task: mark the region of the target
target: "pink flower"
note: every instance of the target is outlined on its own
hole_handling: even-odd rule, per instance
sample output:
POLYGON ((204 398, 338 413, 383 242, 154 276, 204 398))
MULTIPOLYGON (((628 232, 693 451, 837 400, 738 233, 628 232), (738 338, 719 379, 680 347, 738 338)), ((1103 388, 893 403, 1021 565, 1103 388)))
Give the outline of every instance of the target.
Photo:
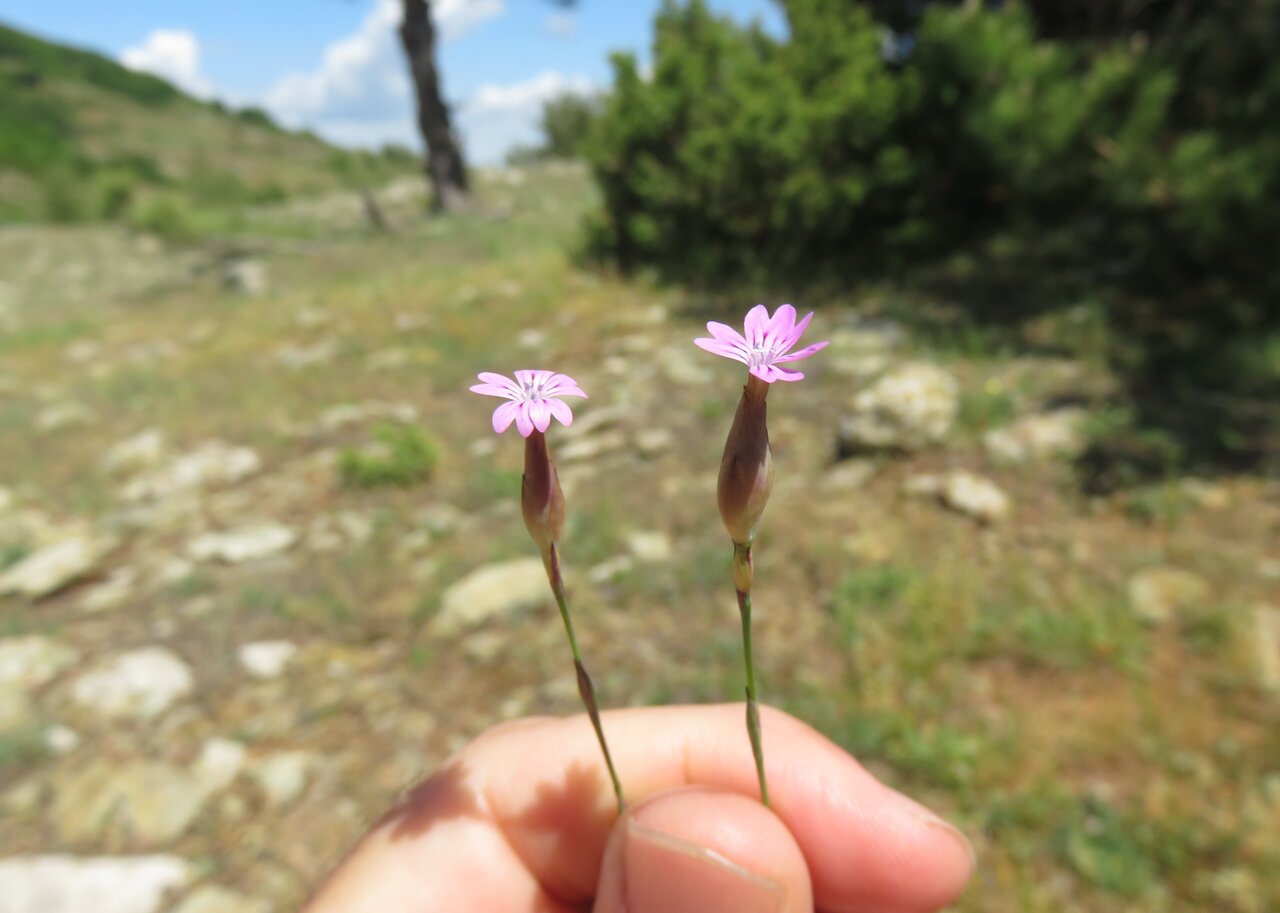
POLYGON ((812 311, 797 323, 795 308, 790 304, 781 305, 771 318, 764 304, 759 304, 748 312, 745 319, 745 336, 728 326, 714 321, 706 325, 713 338, 700 338, 693 340, 699 347, 714 354, 740 361, 748 366, 750 374, 767 383, 777 381, 798 381, 804 378, 803 372, 783 370, 777 365, 804 359, 828 345, 826 341, 818 342, 795 352, 789 352, 800 339, 813 315, 812 311))
POLYGON ((496 373, 482 372, 477 376, 482 383, 470 386, 471 392, 504 398, 510 401, 497 407, 493 414, 492 423, 495 432, 502 434, 514 421, 520 434, 527 439, 536 429, 539 433, 547 431, 553 416, 567 427, 573 422, 573 415, 569 406, 557 398, 565 396, 587 396, 570 376, 545 370, 516 370, 514 380, 496 373))

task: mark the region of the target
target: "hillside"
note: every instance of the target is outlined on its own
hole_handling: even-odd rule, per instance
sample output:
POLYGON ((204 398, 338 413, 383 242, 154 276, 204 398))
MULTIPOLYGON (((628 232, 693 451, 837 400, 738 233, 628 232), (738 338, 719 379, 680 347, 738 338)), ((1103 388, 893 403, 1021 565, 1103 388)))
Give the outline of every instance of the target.
POLYGON ((283 130, 259 109, 232 110, 219 103, 195 100, 161 78, 132 71, 97 53, 61 45, 0 25, 0 221, 81 221, 101 218, 163 223, 145 227, 173 229, 173 222, 208 224, 213 213, 224 215, 246 205, 338 190, 355 182, 378 182, 416 168, 415 157, 406 150, 389 150, 377 155, 337 149, 311 134, 283 130))

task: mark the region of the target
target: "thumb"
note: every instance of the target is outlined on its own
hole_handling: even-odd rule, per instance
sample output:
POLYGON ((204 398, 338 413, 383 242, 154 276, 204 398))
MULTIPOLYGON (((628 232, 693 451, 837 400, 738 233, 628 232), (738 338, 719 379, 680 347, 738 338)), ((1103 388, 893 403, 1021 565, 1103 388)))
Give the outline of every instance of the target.
POLYGON ((809 873, 797 842, 779 818, 760 803, 739 794, 696 787, 656 795, 628 811, 613 827, 606 849, 593 913, 810 913, 814 909, 809 873))

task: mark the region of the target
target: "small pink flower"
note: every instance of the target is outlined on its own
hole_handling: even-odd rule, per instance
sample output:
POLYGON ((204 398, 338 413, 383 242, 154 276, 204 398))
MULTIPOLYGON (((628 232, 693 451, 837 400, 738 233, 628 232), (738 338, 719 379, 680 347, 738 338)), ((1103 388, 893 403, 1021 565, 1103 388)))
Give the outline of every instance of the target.
POLYGON ((750 374, 767 383, 777 381, 798 381, 804 378, 803 372, 782 370, 778 364, 803 360, 828 345, 826 341, 818 342, 795 352, 789 352, 800 339, 813 315, 812 311, 797 323, 795 308, 790 304, 781 305, 771 317, 762 303, 748 311, 745 320, 745 336, 728 326, 714 321, 706 325, 713 338, 700 338, 693 340, 697 346, 714 354, 747 364, 750 374))
POLYGON ((477 376, 482 383, 470 386, 471 392, 511 400, 499 406, 493 413, 492 424, 496 433, 503 433, 514 421, 520 434, 527 439, 534 431, 546 432, 553 416, 566 426, 572 425, 573 417, 570 407, 556 397, 570 396, 587 397, 575 380, 566 375, 544 370, 516 370, 514 380, 496 373, 482 372, 477 376))

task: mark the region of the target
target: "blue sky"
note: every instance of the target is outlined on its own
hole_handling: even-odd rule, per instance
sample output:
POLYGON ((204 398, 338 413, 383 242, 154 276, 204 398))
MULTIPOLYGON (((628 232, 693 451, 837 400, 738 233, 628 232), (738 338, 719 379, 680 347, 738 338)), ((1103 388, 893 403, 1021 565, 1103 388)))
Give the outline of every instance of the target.
MULTIPOLYGON (((158 73, 195 94, 241 105, 261 105, 290 126, 305 126, 346 145, 376 145, 387 140, 418 146, 412 119, 412 99, 395 33, 400 0, 130 0, 114 3, 80 0, 34 3, 29 0, 0 0, 0 21, 52 39, 98 50, 135 68, 158 73)), ((652 18, 661 0, 582 0, 572 12, 544 0, 432 0, 444 38, 440 54, 446 92, 454 105, 471 159, 482 164, 496 163, 512 143, 532 141, 542 100, 564 91, 588 92, 609 84, 608 53, 623 48, 647 57, 652 18)), ((710 0, 713 7, 743 21, 758 17, 773 31, 782 31, 782 17, 771 0, 710 0)))

